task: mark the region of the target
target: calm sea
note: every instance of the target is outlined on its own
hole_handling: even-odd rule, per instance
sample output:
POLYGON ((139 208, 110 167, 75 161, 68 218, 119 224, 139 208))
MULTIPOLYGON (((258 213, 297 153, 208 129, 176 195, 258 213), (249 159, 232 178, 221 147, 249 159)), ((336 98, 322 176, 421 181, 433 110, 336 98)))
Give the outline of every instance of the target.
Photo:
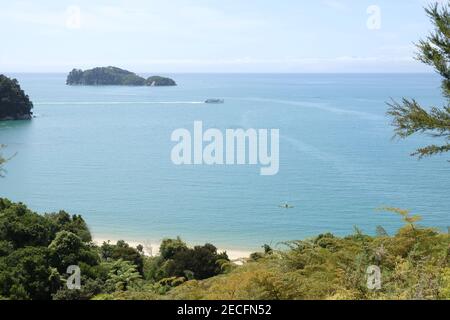
POLYGON ((443 228, 450 225, 450 165, 444 156, 419 161, 409 155, 415 148, 434 140, 423 137, 414 137, 406 141, 391 140, 393 132, 385 115, 389 98, 414 97, 425 105, 442 104, 439 78, 433 74, 383 75, 363 75, 193 74, 170 75, 180 86, 168 88, 138 87, 66 87, 64 74, 9 74, 17 78, 34 103, 36 118, 31 121, 0 122, 0 142, 8 146, 3 155, 17 154, 7 165, 7 177, 0 180, 0 195, 26 204, 38 212, 49 212, 61 209, 84 216, 96 237, 124 238, 156 242, 165 237, 180 236, 191 243, 211 242, 221 247, 241 249, 255 249, 265 243, 274 245, 280 241, 298 239, 329 231, 341 235, 352 232, 354 225, 371 234, 379 224, 391 233, 402 224, 394 214, 378 212, 376 208, 390 206, 405 208, 423 216, 423 224, 443 228), (169 140, 173 130, 179 128, 192 129, 194 120, 201 120, 206 128, 280 128, 280 170, 277 176, 260 176, 258 166, 174 166, 169 157, 174 143, 169 140), (225 104, 202 104, 206 98, 224 98, 225 104), (289 202, 295 208, 282 210, 279 204, 289 202))

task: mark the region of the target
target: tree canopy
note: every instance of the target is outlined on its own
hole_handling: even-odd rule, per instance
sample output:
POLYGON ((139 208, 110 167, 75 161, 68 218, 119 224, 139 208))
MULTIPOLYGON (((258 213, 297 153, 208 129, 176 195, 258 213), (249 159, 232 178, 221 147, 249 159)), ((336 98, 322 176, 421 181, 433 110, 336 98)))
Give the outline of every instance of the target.
POLYGON ((115 245, 105 241, 100 247, 93 243, 91 234, 86 223, 80 215, 71 215, 64 211, 41 215, 28 209, 25 205, 0 198, 0 298, 15 299, 90 299, 99 294, 111 294, 115 292, 126 292, 145 288, 153 292, 165 292, 191 279, 204 279, 218 275, 224 272, 222 264, 229 261, 226 253, 218 253, 216 247, 210 244, 190 248, 180 238, 164 240, 158 257, 144 257, 142 245, 134 248, 121 239, 115 245), (66 284, 68 276, 67 271, 69 266, 79 266, 81 273, 81 289, 69 289, 66 284))
POLYGON ((73 264, 82 266, 88 275, 89 269, 99 264, 99 257, 90 245, 82 240, 89 231, 86 227, 72 228, 72 232, 66 230, 71 225, 84 225, 79 222, 80 216, 69 217, 66 221, 55 220, 53 215, 39 215, 31 211, 23 203, 14 203, 6 199, 0 198, 0 296, 12 299, 50 299, 63 285, 61 280, 66 271, 67 266, 73 264))
MULTIPOLYGON (((214 252, 213 248, 204 247, 188 250, 175 239, 170 242, 170 247, 174 248, 160 266, 176 272, 162 274, 163 278, 152 286, 136 287, 122 291, 96 297, 100 299, 138 299, 229 300, 287 300, 291 299, 361 300, 444 299, 450 299, 450 234, 417 225, 418 217, 406 210, 385 208, 400 216, 405 225, 390 237, 380 225, 376 230, 384 230, 375 236, 366 235, 356 227, 354 233, 344 237, 326 233, 307 239, 286 242, 284 250, 275 250, 266 246, 263 251, 253 255, 241 266, 216 260, 216 264, 221 266, 222 274, 204 279, 197 272, 197 277, 188 276, 188 280, 180 271, 184 268, 188 270, 202 270, 214 264, 208 262, 210 255, 206 252, 214 252), (378 266, 380 271, 381 288, 373 289, 368 286, 368 271, 371 266, 378 266), (179 270, 170 266, 174 261, 178 261, 179 270)), ((163 259, 161 255, 150 260, 163 259)), ((151 270, 151 263, 147 268, 151 270)))

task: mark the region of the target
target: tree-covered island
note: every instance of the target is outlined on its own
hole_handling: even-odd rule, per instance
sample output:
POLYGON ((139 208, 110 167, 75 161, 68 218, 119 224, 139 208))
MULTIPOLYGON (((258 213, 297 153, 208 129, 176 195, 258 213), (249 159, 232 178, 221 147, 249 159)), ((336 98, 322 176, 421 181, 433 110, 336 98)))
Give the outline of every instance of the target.
POLYGON ((33 104, 25 93, 21 88, 17 80, 8 78, 4 75, 0 74, 0 120, 28 120, 32 118, 32 112, 33 104))
POLYGON ((136 86, 177 86, 176 82, 172 79, 158 76, 153 76, 146 79, 132 72, 115 67, 110 66, 108 67, 99 67, 83 71, 80 69, 73 69, 68 75, 66 83, 68 85, 113 85, 136 86))

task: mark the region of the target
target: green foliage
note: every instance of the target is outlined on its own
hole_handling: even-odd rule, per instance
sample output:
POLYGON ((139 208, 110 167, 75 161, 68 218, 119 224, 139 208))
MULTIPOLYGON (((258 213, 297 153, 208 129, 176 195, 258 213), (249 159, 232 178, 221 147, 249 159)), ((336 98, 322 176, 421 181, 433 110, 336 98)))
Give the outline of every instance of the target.
POLYGON ((429 111, 428 111, 423 108, 414 100, 409 100, 404 98, 401 104, 394 101, 389 104, 390 108, 387 114, 393 117, 393 124, 396 128, 395 131, 397 136, 401 138, 405 138, 418 132, 427 134, 433 137, 443 138, 447 142, 442 145, 430 145, 416 150, 412 155, 421 157, 444 153, 450 151, 450 106, 446 106, 441 109, 434 107, 429 111))
POLYGON ((88 70, 73 69, 69 74, 66 81, 66 85, 114 85, 137 86, 173 86, 177 84, 172 79, 156 76, 146 79, 139 76, 132 72, 115 67, 110 66, 108 67, 99 67, 88 70))
POLYGON ((13 252, 14 251, 14 247, 12 243, 9 241, 4 240, 0 240, 0 257, 6 256, 13 252))
POLYGON ((384 237, 389 236, 386 230, 381 226, 377 226, 376 229, 376 233, 378 237, 384 237))
POLYGON ((255 261, 256 261, 265 257, 272 254, 274 251, 268 244, 264 244, 262 247, 264 251, 265 252, 255 252, 250 254, 250 260, 255 261))
POLYGON ((46 214, 45 217, 54 223, 57 230, 61 230, 68 231, 76 235, 81 238, 83 242, 91 242, 92 238, 88 227, 86 223, 83 218, 79 215, 71 215, 64 211, 59 211, 58 213, 54 213, 46 214))
POLYGON ((44 217, 31 212, 24 204, 18 203, 13 203, 6 199, 0 199, 0 239, 8 241, 13 245, 15 249, 27 246, 48 246, 55 234, 55 230, 52 223, 44 217))
POLYGON ((78 216, 70 217, 67 213, 50 214, 42 216, 29 210, 25 205, 0 198, 0 295, 10 299, 50 299, 64 284, 63 279, 68 265, 79 265, 82 270, 83 274, 99 277, 100 273, 94 268, 100 262, 96 250, 76 234, 65 229, 73 230, 89 240, 91 236, 83 220, 78 216))
MULTIPOLYGON (((33 105, 28 96, 24 92, 16 79, 11 79, 1 74, 0 75, 0 120, 5 119, 31 119, 33 105)), ((1 160, 0 163, 1 166, 1 160)))
POLYGON ((421 107, 417 101, 403 98, 402 102, 392 101, 389 105, 389 109, 387 114, 393 118, 392 124, 395 128, 396 137, 405 138, 417 133, 424 133, 430 136, 443 139, 442 145, 430 145, 419 149, 411 155, 416 155, 420 157, 429 156, 450 151, 450 52, 450 14, 449 10, 450 6, 450 1, 441 6, 437 4, 430 6, 426 11, 435 27, 435 31, 430 34, 425 40, 420 41, 417 46, 419 50, 417 59, 433 67, 442 77, 442 86, 443 94, 446 99, 446 104, 441 108, 433 107, 428 111, 421 107))
POLYGON ((177 253, 188 250, 186 243, 181 240, 179 236, 175 239, 163 239, 162 243, 161 243, 159 251, 160 251, 160 256, 165 260, 172 259, 177 253))
POLYGON ((273 249, 267 244, 265 244, 261 247, 264 249, 264 253, 267 254, 271 254, 273 251, 273 249))
POLYGON ((13 203, 6 199, 0 198, 0 239, 8 239, 12 244, 16 248, 27 246, 48 246, 53 238, 55 237, 57 232, 62 231, 68 231, 77 235, 85 242, 91 241, 91 236, 88 228, 82 217, 75 215, 72 217, 63 211, 42 216, 30 211, 24 204, 18 203, 13 203))
POLYGON ((52 296, 53 300, 89 300, 93 297, 102 293, 105 289, 105 283, 100 279, 95 279, 87 278, 82 281, 81 289, 70 290, 65 287, 63 287, 54 294, 52 296))
POLYGON ((173 257, 171 261, 166 267, 166 271, 170 276, 187 277, 188 271, 196 279, 205 279, 217 275, 221 273, 221 266, 218 262, 221 260, 228 260, 226 253, 217 254, 217 247, 210 244, 206 244, 203 246, 196 246, 192 249, 184 250, 176 253, 173 257))
POLYGON ((409 226, 405 226, 394 236, 372 237, 358 232, 354 235, 342 238, 329 234, 324 234, 309 240, 288 242, 289 250, 274 252, 255 261, 251 261, 234 269, 229 273, 201 281, 189 281, 171 290, 164 297, 168 299, 448 299, 449 289, 449 254, 450 238, 448 234, 443 234, 430 229, 417 227, 413 230, 409 226), (382 290, 368 290, 366 268, 371 265, 380 266, 382 273, 382 290))
POLYGON ((123 241, 118 241, 116 245, 105 244, 99 248, 91 243, 92 238, 88 228, 82 217, 78 215, 71 215, 63 211, 42 215, 33 212, 21 203, 13 203, 9 200, 0 198, 0 296, 10 299, 33 299, 82 300, 89 299, 98 294, 113 292, 119 288, 125 290, 140 277, 143 272, 143 254, 123 241), (65 284, 68 276, 65 272, 70 265, 79 265, 81 272, 81 282, 82 286, 80 290, 69 290, 65 284))
POLYGON ((436 29, 425 40, 421 40, 418 45, 419 51, 417 58, 424 63, 433 67, 443 78, 442 89, 445 96, 450 97, 450 47, 450 14, 449 10, 450 6, 450 2, 446 1, 446 3, 441 6, 437 3, 426 9, 426 12, 430 18, 436 29))
POLYGON ((106 242, 101 246, 100 250, 102 258, 106 261, 117 260, 122 260, 130 262, 136 266, 138 272, 143 276, 143 268, 144 262, 143 253, 134 248, 130 247, 125 241, 119 240, 116 245, 112 245, 106 242))
POLYGON ((414 229, 416 222, 418 222, 422 219, 420 215, 411 215, 411 214, 410 210, 401 209, 399 208, 387 207, 382 209, 382 210, 395 213, 400 215, 405 223, 413 229, 414 229))
POLYGON ((155 292, 151 291, 120 291, 110 294, 101 294, 96 296, 91 299, 93 300, 162 300, 163 296, 162 296, 155 292))
POLYGON ((51 291, 56 289, 59 285, 59 277, 54 277, 54 272, 49 265, 49 250, 44 247, 28 247, 18 249, 7 256, 0 259, 0 294, 11 299, 51 299, 51 291))
POLYGON ((158 281, 168 278, 201 279, 209 278, 223 272, 228 269, 225 264, 229 262, 228 256, 224 253, 218 253, 216 247, 210 244, 206 244, 203 246, 196 246, 190 249, 179 237, 175 239, 164 239, 160 247, 160 256, 155 258, 149 259, 146 265, 146 278, 158 281))
POLYGON ((80 237, 70 232, 64 230, 57 233, 54 240, 53 240, 48 247, 51 253, 51 258, 52 266, 55 266, 59 272, 64 273, 68 266, 73 265, 80 265, 82 262, 89 266, 93 266, 99 263, 99 256, 94 252, 84 243, 80 237))
POLYGON ((78 253, 83 246, 83 242, 79 237, 72 233, 67 231, 59 231, 56 235, 54 240, 50 244, 48 248, 56 255, 61 257, 63 259, 70 255, 74 253, 78 253))
POLYGON ((129 261, 125 261, 120 259, 120 260, 114 262, 111 267, 108 276, 107 284, 112 284, 117 291, 125 291, 134 283, 142 277, 137 270, 136 266, 129 261))
POLYGON ((96 68, 84 71, 77 69, 73 69, 68 75, 66 83, 69 85, 118 85, 141 86, 145 84, 145 79, 129 71, 114 67, 111 66, 107 67, 96 68))

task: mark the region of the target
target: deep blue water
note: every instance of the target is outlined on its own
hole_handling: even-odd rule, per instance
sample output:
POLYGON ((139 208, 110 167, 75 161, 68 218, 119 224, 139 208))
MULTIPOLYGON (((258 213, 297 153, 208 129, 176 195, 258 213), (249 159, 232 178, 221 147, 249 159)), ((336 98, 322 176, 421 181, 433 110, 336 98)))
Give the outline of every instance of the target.
POLYGON ((391 232, 401 225, 400 219, 391 213, 379 213, 375 209, 384 206, 403 207, 423 216, 423 224, 443 228, 450 224, 450 182, 448 157, 440 156, 419 161, 408 155, 416 148, 434 140, 424 137, 414 137, 404 141, 392 140, 393 131, 386 116, 386 103, 390 98, 413 97, 425 105, 442 104, 439 78, 433 74, 403 75, 293 75, 185 74, 171 75, 180 85, 172 88, 126 87, 70 87, 65 85, 65 74, 18 74, 14 75, 34 102, 36 118, 31 121, 0 122, 0 143, 8 145, 5 155, 17 154, 7 165, 7 177, 0 180, 0 195, 26 204, 40 212, 61 210, 84 215, 95 236, 157 241, 164 237, 180 236, 191 243, 211 242, 225 248, 254 249, 265 243, 275 244, 280 241, 298 239, 329 231, 342 235, 352 232, 354 225, 371 234, 379 224, 391 232), (173 129, 184 127, 192 130, 194 120, 202 120, 205 127, 228 128, 280 128, 280 170, 277 176, 259 176, 259 166, 175 166, 169 157, 174 143, 169 140, 173 129), (226 103, 219 105, 201 104, 206 98, 224 98, 226 103), (279 204, 287 201, 296 207, 288 210, 279 208, 279 204))

